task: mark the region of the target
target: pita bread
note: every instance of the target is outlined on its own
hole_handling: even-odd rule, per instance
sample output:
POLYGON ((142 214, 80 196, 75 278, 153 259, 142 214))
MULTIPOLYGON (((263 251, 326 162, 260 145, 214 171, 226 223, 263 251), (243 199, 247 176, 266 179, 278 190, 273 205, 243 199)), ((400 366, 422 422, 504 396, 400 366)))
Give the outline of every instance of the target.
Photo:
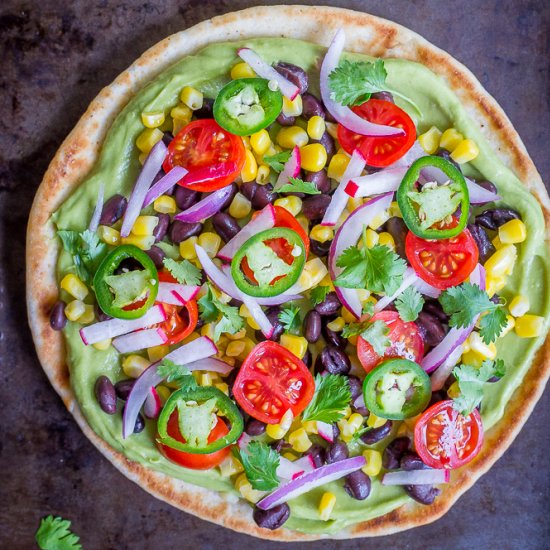
MULTIPOLYGON (((543 207, 547 229, 550 210, 550 202, 542 181, 521 140, 503 111, 470 71, 447 54, 411 31, 399 25, 367 14, 327 7, 275 6, 253 8, 211 19, 167 38, 150 49, 98 95, 57 152, 36 195, 30 216, 27 240, 27 298, 30 323, 39 358, 52 384, 89 439, 122 473, 155 496, 185 511, 232 529, 267 539, 290 541, 318 539, 320 535, 308 535, 283 528, 273 532, 258 527, 253 521, 249 505, 219 493, 179 481, 130 461, 115 451, 94 433, 81 414, 70 386, 62 335, 49 328, 49 310, 59 295, 54 272, 59 244, 49 217, 63 202, 93 166, 105 136, 115 117, 131 97, 150 80, 179 59, 211 43, 263 36, 285 36, 327 45, 337 28, 345 27, 347 37, 346 50, 367 53, 373 56, 403 58, 420 62, 442 77, 456 93, 471 117, 479 123, 485 136, 504 164, 512 170, 537 198, 543 207)), ((549 343, 548 338, 537 355, 523 383, 507 406, 504 417, 486 433, 486 441, 481 452, 474 461, 456 473, 455 480, 431 506, 407 504, 386 515, 350 527, 336 534, 335 538, 345 538, 383 535, 428 523, 443 515, 451 506, 504 452, 522 427, 541 394, 550 374, 549 343)))

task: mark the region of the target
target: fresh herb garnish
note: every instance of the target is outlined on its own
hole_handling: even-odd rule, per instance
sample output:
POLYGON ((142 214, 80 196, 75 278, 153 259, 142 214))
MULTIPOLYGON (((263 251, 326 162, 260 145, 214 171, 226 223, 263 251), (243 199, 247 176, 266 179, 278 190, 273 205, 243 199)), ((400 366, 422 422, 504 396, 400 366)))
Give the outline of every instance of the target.
POLYGON ((383 356, 387 348, 391 346, 391 341, 388 335, 390 330, 387 324, 381 320, 374 321, 366 321, 359 323, 351 323, 343 328, 342 337, 347 338, 354 336, 359 335, 371 345, 375 353, 380 356, 383 356))
POLYGON ((483 387, 491 378, 496 377, 501 378, 505 373, 505 367, 504 363, 500 358, 494 361, 490 360, 485 360, 479 368, 467 365, 463 365, 455 367, 452 372, 458 383, 460 391, 460 395, 453 399, 453 406, 464 416, 468 416, 480 404, 483 397, 483 387))
POLYGON ((364 303, 362 309, 362 316, 365 316, 372 317, 374 313, 375 304, 374 302, 369 300, 364 303))
POLYGON ((267 443, 258 441, 251 441, 245 449, 241 450, 238 456, 243 466, 247 478, 254 489, 262 491, 269 491, 278 487, 280 482, 276 472, 280 461, 280 455, 271 447, 267 443))
POLYGON ((445 313, 450 316, 449 327, 466 327, 472 324, 478 315, 484 314, 480 319, 479 325, 481 338, 486 344, 495 341, 507 323, 506 314, 502 305, 492 302, 486 292, 482 290, 476 285, 469 283, 464 284, 447 289, 440 295, 439 300, 445 313))
POLYGON ((185 390, 195 390, 198 386, 195 379, 186 366, 177 364, 172 361, 164 358, 157 368, 157 374, 162 377, 165 378, 168 383, 175 383, 181 388, 185 388, 185 390))
POLYGON ((292 305, 280 311, 279 316, 278 317, 284 328, 285 332, 294 334, 298 332, 301 326, 300 308, 294 305, 292 305))
POLYGON ((215 295, 209 283, 207 294, 198 300, 201 319, 208 323, 215 323, 214 328, 214 340, 218 340, 223 331, 231 334, 235 334, 241 330, 244 326, 244 319, 239 315, 238 308, 221 302, 215 295))
POLYGON ((42 519, 39 527, 35 535, 35 539, 38 545, 41 550, 82 550, 82 546, 79 541, 79 537, 70 531, 71 522, 60 517, 54 517, 50 515, 42 519))
POLYGON ((406 322, 415 321, 423 307, 425 301, 422 295, 414 287, 410 286, 395 300, 395 306, 402 320, 406 322))
POLYGON ((277 189, 277 192, 282 192, 287 193, 292 192, 296 192, 313 195, 321 194, 321 193, 313 182, 307 182, 299 178, 289 177, 290 184, 286 184, 277 189))
POLYGON ((331 92, 331 98, 345 106, 351 106, 360 105, 370 99, 371 94, 383 91, 387 91, 409 103, 420 114, 422 114, 420 109, 414 101, 394 89, 390 88, 386 83, 387 73, 384 63, 380 58, 373 62, 353 62, 346 60, 341 61, 338 67, 329 74, 329 85, 331 92))
POLYGON ((335 423, 343 417, 343 412, 351 401, 351 393, 349 384, 347 377, 340 375, 328 374, 324 376, 317 374, 315 380, 316 389, 313 398, 305 410, 302 415, 302 421, 320 421, 328 423, 335 423))
POLYGON ((66 230, 59 230, 57 233, 62 242, 64 248, 72 257, 78 277, 85 282, 90 282, 103 258, 107 252, 107 245, 100 241, 99 237, 94 233, 88 230, 81 232, 66 230))
POLYGON ((201 285, 201 272, 197 267, 187 260, 185 260, 178 262, 170 258, 164 258, 163 262, 164 266, 180 284, 196 286, 201 285))
POLYGON ((272 168, 275 172, 280 173, 283 169, 286 162, 290 159, 291 151, 285 151, 269 156, 263 156, 263 162, 272 168))
POLYGON ((330 291, 330 286, 318 286, 310 291, 310 300, 313 307, 325 301, 327 295, 330 291))

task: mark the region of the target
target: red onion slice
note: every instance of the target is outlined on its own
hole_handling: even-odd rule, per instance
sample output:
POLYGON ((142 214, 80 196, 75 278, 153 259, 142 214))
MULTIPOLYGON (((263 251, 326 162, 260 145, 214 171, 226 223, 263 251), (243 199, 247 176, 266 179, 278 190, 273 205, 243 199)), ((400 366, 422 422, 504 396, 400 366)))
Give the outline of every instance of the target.
POLYGON ((349 196, 344 190, 351 178, 359 176, 365 167, 366 162, 359 150, 354 150, 349 163, 343 175, 340 183, 333 194, 329 205, 322 220, 321 225, 330 226, 334 226, 347 205, 349 196))
POLYGON ((272 205, 268 204, 247 224, 218 252, 218 257, 225 261, 231 261, 234 255, 241 246, 250 238, 256 234, 264 230, 273 228, 275 224, 275 211, 272 205))
POLYGON ((229 373, 234 368, 224 361, 213 357, 207 357, 209 358, 201 359, 185 365, 190 372, 195 371, 207 371, 219 373, 225 375, 229 373))
POLYGON ((177 283, 161 282, 160 281, 156 301, 172 305, 184 305, 198 294, 200 287, 198 286, 185 285, 177 283))
POLYGON ((403 129, 371 123, 357 115, 348 107, 343 106, 332 99, 329 84, 329 76, 331 72, 337 68, 345 43, 345 34, 343 29, 339 29, 333 39, 324 58, 321 68, 320 75, 320 86, 322 99, 326 108, 334 118, 346 128, 356 133, 368 136, 385 136, 400 135, 404 133, 403 129))
MULTIPOLYGON (((340 227, 336 233, 330 248, 328 260, 330 275, 333 282, 343 270, 335 264, 338 258, 346 248, 356 245, 361 236, 364 225, 368 225, 375 216, 388 209, 391 203, 393 193, 387 193, 376 197, 370 200, 355 210, 340 227)), ((363 310, 356 289, 348 289, 335 286, 336 292, 342 304, 359 319, 363 310)))
POLYGON ((345 187, 345 191, 350 197, 359 198, 371 196, 388 192, 395 192, 399 186, 408 169, 407 167, 396 167, 386 169, 375 173, 357 177, 351 179, 345 187))
POLYGON ((320 421, 317 421, 317 425, 318 435, 327 441, 331 443, 334 441, 334 431, 332 425, 328 423, 320 421))
POLYGON ((237 51, 237 55, 251 67, 257 75, 264 79, 276 81, 282 94, 291 100, 294 100, 299 93, 299 88, 283 76, 272 67, 260 58, 254 51, 249 48, 241 48, 237 51))
POLYGON ((301 162, 301 158, 299 149, 296 145, 292 151, 288 161, 284 165, 283 169, 279 175, 274 187, 274 191, 276 191, 286 184, 290 183, 289 177, 298 177, 300 173, 301 162))
POLYGON ((151 150, 136 181, 128 202, 120 232, 121 237, 127 237, 130 233, 135 221, 140 213, 147 193, 154 179, 161 168, 167 152, 167 148, 161 139, 151 150))
POLYGON ((399 470, 386 473, 382 478, 381 484, 386 486, 405 485, 435 485, 447 483, 450 481, 450 470, 446 469, 420 469, 407 471, 403 470, 399 470))
POLYGON ((143 207, 144 208, 150 204, 156 199, 165 193, 180 181, 188 172, 186 169, 181 166, 175 166, 165 175, 153 185, 151 187, 147 193, 144 200, 143 207))
POLYGON ((203 199, 186 210, 174 216, 174 220, 177 220, 189 223, 201 222, 209 218, 220 211, 221 208, 233 192, 233 186, 229 185, 213 192, 203 199))
POLYGON ((159 304, 152 306, 141 318, 128 320, 124 319, 112 319, 105 321, 92 324, 80 329, 80 335, 85 345, 89 345, 111 338, 130 333, 137 330, 149 327, 152 325, 162 322, 166 320, 166 314, 164 308, 159 304))
POLYGON ((257 507, 263 510, 268 510, 290 500, 321 486, 341 478, 365 466, 366 460, 362 455, 337 462, 329 464, 305 473, 281 487, 277 489, 257 503, 257 507))
POLYGON ((116 338, 111 342, 115 348, 121 354, 134 352, 148 348, 165 344, 169 340, 164 330, 160 328, 151 328, 149 329, 141 330, 134 332, 116 338))
POLYGON ((151 387, 144 404, 144 414, 147 418, 152 419, 157 418, 160 413, 161 407, 161 402, 160 397, 157 391, 154 387, 151 387))
POLYGON ((438 298, 441 293, 441 290, 431 286, 427 283, 418 277, 413 281, 412 286, 422 294, 435 299, 438 298))
POLYGON ((404 156, 399 159, 390 165, 389 168, 405 167, 408 169, 413 162, 422 157, 427 156, 427 154, 422 147, 418 141, 416 140, 411 147, 404 156))
POLYGON ((437 391, 443 388, 448 377, 461 358, 463 351, 463 345, 458 345, 450 354, 431 376, 431 382, 432 392, 437 391))
POLYGON ((88 229, 94 234, 98 229, 101 216, 103 208, 104 196, 104 185, 105 184, 101 183, 98 190, 98 194, 96 203, 94 211, 91 219, 89 225, 88 229))

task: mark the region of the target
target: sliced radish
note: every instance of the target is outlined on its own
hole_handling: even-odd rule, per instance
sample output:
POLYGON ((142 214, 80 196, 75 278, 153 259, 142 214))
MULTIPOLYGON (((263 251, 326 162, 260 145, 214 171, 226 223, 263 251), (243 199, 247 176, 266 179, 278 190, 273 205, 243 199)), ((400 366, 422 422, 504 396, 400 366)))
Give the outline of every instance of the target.
POLYGON ((438 298, 441 293, 441 290, 433 287, 418 277, 414 282, 413 280, 412 286, 422 294, 432 298, 438 298))
POLYGON ((215 343, 207 336, 202 336, 172 351, 165 356, 164 359, 169 360, 179 365, 187 365, 199 360, 207 358, 218 353, 218 349, 215 343))
POLYGON ((164 282, 160 282, 157 297, 157 301, 174 305, 183 305, 189 301, 194 299, 200 290, 200 286, 186 285, 176 283, 164 282))
POLYGON ((278 478, 286 480, 290 480, 304 473, 304 470, 297 465, 293 462, 282 456, 279 456, 279 465, 276 472, 278 478))
POLYGON ((292 151, 288 161, 285 164, 282 171, 281 171, 275 184, 273 189, 275 191, 279 190, 282 186, 290 183, 289 177, 298 177, 300 173, 301 162, 301 158, 299 149, 296 145, 292 151))
POLYGON ((345 187, 345 191, 350 197, 359 198, 371 196, 389 192, 395 192, 398 188, 408 168, 404 167, 397 167, 395 168, 389 168, 372 174, 351 178, 345 187))
POLYGON ((149 329, 141 330, 117 337, 112 342, 113 345, 118 352, 122 354, 136 351, 165 344, 169 340, 164 330, 159 328, 151 328, 149 329))
POLYGON ((418 277, 412 268, 408 267, 406 270, 401 284, 394 294, 390 296, 384 296, 375 304, 374 309, 375 313, 383 310, 398 297, 409 287, 411 286, 418 277))
POLYGON ((146 195, 142 207, 144 208, 150 204, 156 199, 165 193, 180 181, 188 172, 186 169, 181 166, 175 166, 165 175, 153 185, 151 186, 146 195))
POLYGON ((382 485, 390 486, 393 485, 434 485, 448 483, 450 480, 450 470, 446 469, 420 469, 418 470, 411 470, 407 471, 403 470, 398 470, 386 473, 382 478, 382 485))
POLYGON ((246 449, 246 448, 253 439, 252 437, 245 432, 243 432, 239 438, 237 442, 237 446, 238 446, 240 450, 246 449))
POLYGON ((184 211, 173 217, 177 220, 189 223, 202 222, 220 211, 233 192, 233 185, 228 185, 209 194, 203 199, 184 211))
POLYGON ((151 387, 144 404, 144 413, 147 418, 152 419, 157 418, 160 413, 162 406, 160 397, 157 391, 154 387, 151 387))
POLYGON ((311 454, 307 454, 298 459, 293 462, 294 465, 302 469, 304 473, 312 471, 316 468, 313 458, 311 454))
POLYGON ((327 441, 331 443, 334 441, 334 433, 333 426, 327 422, 317 421, 317 425, 318 435, 327 441))
POLYGON ((104 185, 105 184, 101 183, 98 190, 98 194, 96 203, 94 211, 91 219, 89 225, 88 229, 94 234, 98 229, 101 216, 103 208, 104 196, 104 185))

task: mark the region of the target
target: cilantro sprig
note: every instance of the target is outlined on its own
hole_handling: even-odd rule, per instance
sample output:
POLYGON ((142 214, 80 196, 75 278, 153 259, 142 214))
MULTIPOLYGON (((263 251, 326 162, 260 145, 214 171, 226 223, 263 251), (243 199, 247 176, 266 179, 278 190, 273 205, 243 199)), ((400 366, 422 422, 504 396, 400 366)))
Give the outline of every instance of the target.
POLYGON ((315 379, 315 384, 316 388, 313 398, 303 413, 302 417, 302 421, 320 421, 328 423, 335 423, 343 417, 343 410, 348 406, 351 401, 351 391, 347 377, 340 375, 329 374, 325 376, 318 374, 315 379))
POLYGON ((289 333, 294 334, 298 333, 302 322, 300 314, 300 308, 294 305, 288 307, 281 310, 278 317, 284 328, 285 332, 289 333))
POLYGON ((56 517, 49 515, 41 520, 40 525, 35 535, 35 539, 40 550, 82 550, 82 546, 79 541, 79 536, 70 531, 71 522, 60 517, 56 517))
POLYGON ((164 258, 163 262, 164 266, 180 284, 196 286, 201 285, 201 271, 197 267, 187 260, 185 260, 178 262, 170 258, 164 258))
POLYGON ((289 177, 290 184, 285 184, 280 187, 277 191, 281 193, 296 192, 312 195, 322 194, 318 189, 315 184, 311 182, 307 182, 299 178, 289 177))
POLYGON ((375 353, 380 356, 383 356, 387 348, 391 346, 391 339, 388 337, 390 330, 387 324, 381 320, 377 320, 375 321, 366 321, 359 323, 351 323, 345 326, 342 332, 342 337, 347 338, 359 335, 371 345, 375 353))
POLYGON ((325 300, 327 295, 330 291, 330 286, 318 286, 310 291, 309 297, 313 307, 321 303, 325 300))
POLYGON ((207 294, 198 300, 198 304, 200 312, 201 319, 208 323, 215 323, 214 328, 214 339, 217 340, 224 331, 230 334, 235 334, 241 330, 244 326, 244 319, 239 315, 238 308, 221 302, 215 295, 209 284, 207 294))
POLYGON ((253 488, 262 491, 269 491, 278 487, 280 482, 276 472, 280 461, 280 456, 275 450, 264 442, 256 441, 251 441, 246 448, 237 453, 245 471, 246 476, 253 488))
POLYGON ((420 312, 421 311, 425 301, 422 295, 414 287, 410 286, 395 300, 394 304, 402 320, 406 322, 413 321, 417 319, 420 312))
POLYGON ((88 230, 81 232, 66 230, 59 230, 57 233, 62 242, 63 248, 71 255, 78 277, 85 282, 91 282, 96 271, 99 265, 108 251, 106 244, 100 241, 99 237, 94 233, 88 230))
POLYGON ((291 151, 285 151, 269 156, 263 156, 263 162, 272 168, 275 172, 280 173, 283 169, 286 162, 290 159, 291 151))
POLYGON ((192 390, 197 388, 198 386, 195 379, 186 366, 177 364, 172 361, 164 358, 157 368, 157 374, 162 377, 165 378, 168 383, 176 383, 180 388, 184 388, 187 390, 192 390))

